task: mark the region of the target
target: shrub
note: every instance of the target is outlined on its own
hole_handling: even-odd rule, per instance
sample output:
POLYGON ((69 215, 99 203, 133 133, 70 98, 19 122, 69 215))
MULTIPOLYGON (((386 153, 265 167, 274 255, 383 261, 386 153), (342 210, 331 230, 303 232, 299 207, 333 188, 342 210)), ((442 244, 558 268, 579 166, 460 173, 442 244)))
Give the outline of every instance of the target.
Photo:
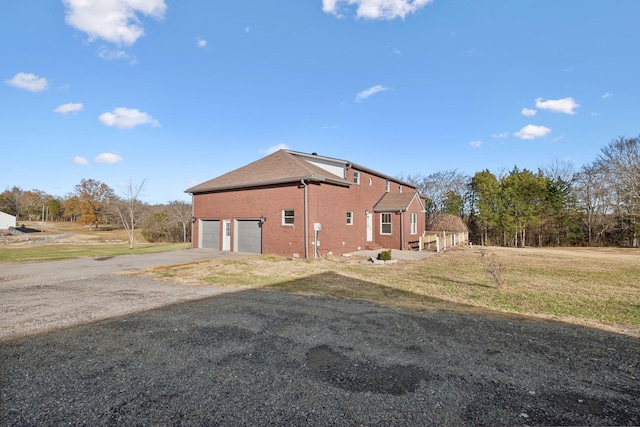
POLYGON ((378 260, 382 260, 387 261, 392 259, 391 254, 392 250, 385 250, 381 252, 380 252, 377 257, 378 260))

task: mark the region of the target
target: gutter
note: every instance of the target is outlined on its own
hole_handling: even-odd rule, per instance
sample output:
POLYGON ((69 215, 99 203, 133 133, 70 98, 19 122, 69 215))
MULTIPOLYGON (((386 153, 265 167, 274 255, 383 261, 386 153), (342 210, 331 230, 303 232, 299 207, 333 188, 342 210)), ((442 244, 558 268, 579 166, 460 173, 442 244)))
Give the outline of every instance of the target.
POLYGON ((343 179, 338 178, 334 179, 327 177, 313 174, 312 175, 297 177, 293 177, 257 182, 252 182, 209 187, 204 187, 196 186, 185 190, 185 193, 192 194, 200 194, 213 192, 251 188, 256 188, 273 185, 296 183, 300 181, 321 182, 326 182, 346 187, 350 186, 351 183, 343 179))

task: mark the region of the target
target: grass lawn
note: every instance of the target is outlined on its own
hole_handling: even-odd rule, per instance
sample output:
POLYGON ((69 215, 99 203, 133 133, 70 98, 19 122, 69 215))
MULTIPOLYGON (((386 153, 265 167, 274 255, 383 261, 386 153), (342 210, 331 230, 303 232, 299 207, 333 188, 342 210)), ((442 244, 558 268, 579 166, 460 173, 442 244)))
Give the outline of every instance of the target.
POLYGON ((372 264, 361 258, 338 257, 310 262, 271 256, 233 260, 222 260, 156 270, 155 274, 175 280, 190 283, 254 287, 345 298, 367 299, 381 304, 418 310, 449 309, 473 311, 479 309, 487 309, 498 312, 520 314, 618 330, 631 330, 640 333, 640 251, 636 249, 541 249, 529 248, 521 249, 468 247, 439 254, 420 261, 400 261, 396 264, 380 266, 372 264), (487 254, 491 255, 494 265, 487 266, 487 254))
POLYGON ((128 241, 117 244, 72 244, 56 243, 44 245, 28 245, 8 248, 6 247, 0 247, 0 262, 12 262, 43 261, 87 257, 103 257, 130 254, 137 254, 163 252, 190 248, 190 243, 157 244, 143 243, 136 243, 133 249, 129 249, 128 241))
POLYGON ((0 246, 0 262, 15 262, 56 260, 85 257, 99 257, 129 254, 151 253, 186 249, 190 247, 190 243, 148 243, 137 233, 134 248, 130 250, 127 231, 122 229, 114 229, 102 226, 95 230, 88 230, 86 226, 71 222, 48 222, 44 224, 37 222, 25 222, 25 228, 20 228, 25 234, 5 238, 7 243, 0 246), (61 237, 46 244, 44 242, 55 237, 61 237))

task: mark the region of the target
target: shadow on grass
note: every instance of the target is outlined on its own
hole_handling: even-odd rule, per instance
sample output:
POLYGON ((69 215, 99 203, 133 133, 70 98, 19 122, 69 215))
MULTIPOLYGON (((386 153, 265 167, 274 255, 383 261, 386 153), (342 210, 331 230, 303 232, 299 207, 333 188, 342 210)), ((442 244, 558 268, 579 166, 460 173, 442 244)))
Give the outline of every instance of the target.
POLYGON ((391 307, 407 309, 415 311, 438 311, 442 310, 477 314, 491 312, 487 309, 440 299, 405 290, 393 288, 338 274, 334 272, 327 272, 266 286, 259 289, 266 290, 283 291, 302 294, 325 296, 341 299, 350 299, 370 301, 375 304, 391 307))
POLYGON ((438 280, 444 282, 461 285, 478 287, 487 288, 494 288, 494 286, 478 283, 472 283, 464 281, 456 280, 452 279, 448 277, 438 276, 433 276, 433 278, 438 280))

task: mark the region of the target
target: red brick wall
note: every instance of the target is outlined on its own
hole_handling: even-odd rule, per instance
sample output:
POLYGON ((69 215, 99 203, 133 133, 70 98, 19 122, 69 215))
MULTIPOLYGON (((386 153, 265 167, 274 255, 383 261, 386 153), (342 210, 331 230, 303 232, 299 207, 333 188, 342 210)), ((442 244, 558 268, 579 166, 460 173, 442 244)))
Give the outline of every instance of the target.
MULTIPOLYGON (((263 243, 263 252, 288 256, 297 255, 304 258, 304 187, 298 183, 292 184, 204 194, 197 194, 193 197, 194 215, 197 219, 216 219, 227 220, 257 218, 263 215, 266 219, 262 229, 263 243), (283 209, 293 209, 295 213, 294 226, 282 225, 282 213, 283 209)), ((385 193, 386 179, 360 170, 360 183, 346 187, 324 183, 308 183, 308 256, 314 259, 314 247, 315 235, 313 223, 320 223, 322 228, 317 234, 319 256, 324 256, 329 252, 341 254, 366 248, 366 218, 365 211, 373 212, 373 207, 385 193), (353 211, 353 225, 346 225, 346 211, 353 211)), ((373 242, 383 247, 396 249, 400 249, 400 218, 404 217, 404 248, 408 248, 409 242, 417 239, 424 229, 424 215, 420 210, 420 204, 415 200, 410 210, 402 215, 392 213, 392 236, 380 235, 380 213, 373 213, 373 242), (409 212, 418 213, 418 235, 410 235, 409 212)), ((198 247, 199 241, 198 221, 194 224, 193 247, 198 247)), ((391 182, 390 192, 399 193, 398 183, 391 182)), ((348 169, 346 178, 353 182, 353 169, 348 169)), ((234 229, 232 225, 232 251, 235 240, 234 229)), ((403 187, 404 191, 416 192, 412 188, 403 187)))
MULTIPOLYGON (((262 214, 266 219, 262 227, 263 239, 263 253, 270 253, 290 256, 294 253, 299 253, 302 258, 304 254, 304 223, 303 219, 304 193, 297 185, 265 187, 257 189, 247 189, 240 191, 230 191, 207 194, 195 194, 194 199, 194 216, 198 219, 228 219, 232 220, 236 219, 259 218, 262 214), (282 209, 295 209, 294 226, 282 226, 282 209)), ((194 247, 198 247, 199 233, 197 220, 194 231, 194 247)), ((231 242, 235 242, 234 227, 232 228, 231 242)))

